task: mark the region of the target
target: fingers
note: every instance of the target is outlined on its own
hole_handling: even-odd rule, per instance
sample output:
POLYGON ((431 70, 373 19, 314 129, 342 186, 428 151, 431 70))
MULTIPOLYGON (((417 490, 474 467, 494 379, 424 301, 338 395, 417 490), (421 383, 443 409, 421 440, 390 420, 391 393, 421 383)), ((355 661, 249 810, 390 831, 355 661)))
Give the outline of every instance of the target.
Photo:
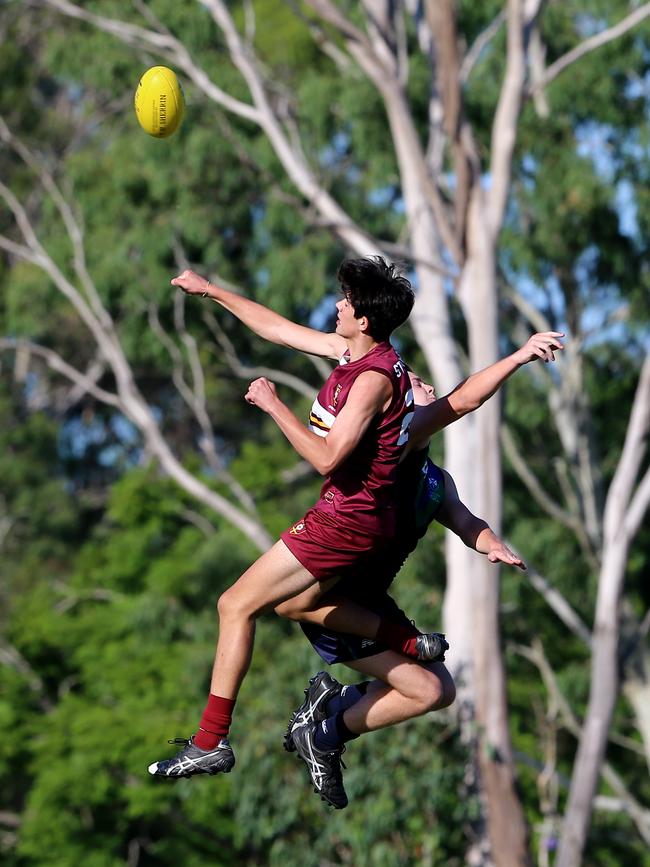
POLYGON ((517 555, 509 549, 505 547, 494 549, 488 553, 488 560, 493 563, 500 562, 518 567, 523 571, 527 571, 527 567, 524 561, 517 555))
POLYGON ((186 268, 181 274, 171 279, 171 285, 182 285, 182 282, 191 276, 192 272, 186 268))
POLYGON ((251 382, 244 397, 246 401, 250 404, 255 405, 255 398, 258 393, 257 385, 259 382, 259 380, 254 380, 256 381, 251 382))
POLYGON ((189 269, 186 269, 178 275, 170 280, 171 285, 181 288, 187 294, 191 295, 206 294, 206 288, 209 284, 204 278, 189 269))
POLYGON ((537 357, 543 360, 547 363, 555 360, 555 351, 563 350, 564 346, 559 338, 564 337, 564 333, 560 332, 542 332, 532 336, 529 341, 531 349, 537 357))
POLYGON ((251 382, 244 397, 247 402, 262 408, 276 395, 274 384, 265 377, 260 377, 251 382))

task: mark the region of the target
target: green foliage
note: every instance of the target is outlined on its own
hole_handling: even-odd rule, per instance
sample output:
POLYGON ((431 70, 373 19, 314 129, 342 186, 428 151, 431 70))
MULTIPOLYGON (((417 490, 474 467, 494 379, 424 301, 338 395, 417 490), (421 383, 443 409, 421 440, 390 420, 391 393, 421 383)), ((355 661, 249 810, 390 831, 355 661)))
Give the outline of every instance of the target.
POLYGON ((190 731, 202 702, 214 635, 214 613, 206 601, 245 564, 245 557, 235 557, 235 537, 224 532, 202 541, 194 527, 172 532, 179 505, 170 484, 138 469, 113 486, 104 517, 75 557, 69 580, 54 588, 41 581, 17 600, 8 639, 37 667, 56 705, 45 719, 15 672, 3 670, 3 696, 0 713, 12 734, 0 753, 0 771, 17 775, 25 798, 18 854, 26 863, 71 864, 92 847, 94 864, 119 864, 134 839, 157 864, 224 858, 222 864, 243 863, 256 852, 267 851, 269 864, 279 864, 292 851, 311 850, 307 863, 318 864, 331 847, 367 853, 367 864, 403 864, 425 851, 436 852, 436 864, 450 863, 461 838, 462 817, 454 793, 462 783, 463 769, 460 744, 450 747, 448 732, 444 750, 421 748, 441 735, 429 720, 421 720, 401 739, 385 731, 350 749, 355 761, 348 777, 351 796, 363 806, 362 815, 352 812, 332 826, 316 800, 304 799, 304 768, 278 749, 286 715, 299 696, 301 684, 313 669, 314 659, 296 628, 270 620, 260 624, 254 667, 242 693, 233 735, 238 745, 239 782, 235 791, 227 779, 161 787, 143 775, 144 768, 164 747, 165 737, 190 731), (437 812, 455 811, 458 831, 440 835, 437 812), (311 846, 308 828, 320 829, 317 846, 311 846), (417 805, 427 803, 427 818, 417 818, 417 805), (386 763, 398 769, 393 777, 384 773, 386 763), (177 831, 170 835, 170 816, 177 831), (395 834, 402 841, 395 852, 395 834))
MULTIPOLYGON (((0 616, 2 660, 0 667, 0 810, 21 820, 16 834, 0 834, 0 852, 9 867, 103 865, 320 865, 461 867, 468 843, 466 830, 479 809, 467 784, 467 754, 454 723, 425 718, 351 742, 346 783, 353 804, 343 813, 327 814, 308 787, 304 768, 280 748, 284 724, 318 662, 296 626, 267 617, 259 624, 255 659, 240 697, 233 733, 239 763, 233 777, 166 784, 147 778, 146 765, 167 751, 166 738, 191 734, 205 697, 216 630, 215 601, 257 554, 240 534, 161 477, 121 415, 88 401, 67 403, 65 389, 37 363, 26 380, 3 352, 0 386, 0 528, 0 616), (91 428, 101 441, 81 448, 91 428)), ((89 273, 115 325, 138 384, 176 455, 216 491, 231 493, 203 464, 196 421, 170 385, 174 362, 148 320, 152 311, 171 335, 177 314, 169 281, 186 260, 203 273, 221 275, 273 309, 304 322, 333 305, 336 266, 347 251, 312 221, 264 135, 246 120, 225 115, 186 79, 187 117, 175 137, 157 142, 140 131, 130 105, 138 78, 146 66, 173 60, 129 48, 85 24, 10 1, 0 12, 3 36, 1 114, 59 185, 82 225, 89 273)), ((589 55, 547 89, 550 116, 541 118, 527 101, 518 133, 512 193, 498 258, 504 282, 529 287, 548 322, 587 337, 582 355, 589 438, 606 490, 617 465, 648 327, 650 195, 647 159, 647 28, 589 55), (632 228, 625 226, 619 200, 622 183, 631 189, 632 228)), ((274 97, 300 126, 301 146, 327 189, 375 237, 402 243, 405 231, 399 175, 382 101, 361 73, 345 75, 312 39, 307 24, 282 0, 256 0, 254 41, 274 97)), ((275 536, 310 507, 321 483, 314 473, 285 484, 297 457, 275 426, 242 400, 247 378, 236 376, 202 316, 208 305, 187 298, 183 317, 205 370, 207 411, 230 473, 254 499, 265 528, 275 536)), ((537 846, 541 811, 538 784, 549 732, 549 699, 537 670, 515 650, 537 637, 578 717, 586 712, 589 655, 519 573, 504 568, 501 603, 514 748, 532 764, 521 767, 522 798, 537 846)), ((546 517, 506 462, 504 525, 514 546, 556 585, 588 625, 593 616, 596 575, 587 551, 570 529, 546 517)), ((82 371, 97 357, 94 342, 72 308, 38 267, 6 255, 0 263, 0 322, 3 335, 27 337, 57 351, 82 371)), ((145 5, 99 0, 83 7, 151 27, 153 15, 182 40, 218 85, 248 101, 247 90, 206 7, 155 0, 145 5)), ((554 496, 565 475, 548 403, 548 382, 527 369, 509 382, 504 401, 505 420, 548 494, 554 496)), ((28 209, 44 247, 67 278, 73 251, 60 213, 33 172, 6 146, 0 147, 0 175, 28 209)), ((423 628, 439 626, 444 579, 442 532, 435 526, 402 571, 396 593, 401 605, 423 628)), ((465 88, 466 109, 486 170, 491 127, 504 69, 505 28, 485 47, 465 88)), ((613 23, 629 11, 629 2, 546 3, 540 25, 550 64, 597 22, 613 23)), ((626 816, 596 812, 585 863, 649 865, 648 856, 626 816)), ((305 359, 264 343, 212 307, 243 365, 283 369, 317 389, 321 375, 305 359)), ((641 619, 648 608, 649 529, 640 532, 627 569, 628 600, 641 619)), ((429 68, 424 56, 411 51, 407 94, 422 141, 428 135, 429 68)), ((503 8, 501 0, 457 3, 459 26, 469 46, 503 8)), ((640 755, 609 745, 616 767, 641 803, 650 800, 647 769, 640 755)), ((561 813, 576 746, 573 736, 557 731, 561 813)), ((638 738, 628 707, 620 701, 613 726, 618 734, 638 738)), ((408 360, 422 367, 421 352, 407 327, 397 336, 408 360)), ((505 347, 516 314, 505 300, 501 312, 505 347)), ((0 232, 20 243, 13 220, 3 208, 0 232)), ((358 24, 362 7, 348 0, 337 4, 358 24)), ((246 27, 245 3, 231 3, 237 26, 246 27)), ((466 337, 458 306, 453 323, 461 345, 466 337)), ((350 683, 356 676, 341 666, 334 674, 350 683)), ((289 397, 303 415, 309 402, 289 397)), ((114 390, 111 374, 98 384, 114 390)))

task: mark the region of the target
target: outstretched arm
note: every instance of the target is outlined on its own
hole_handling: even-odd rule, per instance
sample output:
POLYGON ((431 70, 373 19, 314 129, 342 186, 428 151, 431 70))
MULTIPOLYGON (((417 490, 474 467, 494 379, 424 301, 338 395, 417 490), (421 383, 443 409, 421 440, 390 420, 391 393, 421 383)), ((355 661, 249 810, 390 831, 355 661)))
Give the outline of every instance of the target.
POLYGON ((347 342, 336 333, 325 333, 293 322, 256 302, 210 283, 207 279, 190 270, 186 270, 170 281, 172 285, 180 287, 186 294, 207 297, 221 305, 259 336, 271 342, 311 354, 338 359, 344 354, 347 348, 347 342))
POLYGON ((329 475, 345 460, 360 440, 376 414, 382 411, 391 396, 391 386, 387 377, 375 371, 364 371, 354 381, 345 404, 339 413, 326 437, 320 436, 307 429, 297 417, 278 397, 273 383, 263 377, 252 382, 245 397, 248 402, 257 406, 271 416, 298 454, 310 463, 321 475, 329 475))
POLYGON ((423 446, 433 434, 457 420, 466 414, 475 410, 491 397, 506 380, 523 365, 539 358, 546 362, 555 361, 554 351, 564 349, 560 339, 564 334, 557 332, 545 332, 532 335, 523 347, 492 365, 470 376, 454 388, 450 393, 430 404, 417 408, 410 430, 409 451, 423 446))
POLYGON ((459 498, 456 486, 451 476, 443 470, 445 481, 445 498, 442 506, 436 516, 436 520, 453 532, 469 547, 487 556, 490 562, 500 562, 516 566, 525 571, 527 566, 520 557, 509 549, 501 539, 496 536, 484 520, 475 516, 459 498))

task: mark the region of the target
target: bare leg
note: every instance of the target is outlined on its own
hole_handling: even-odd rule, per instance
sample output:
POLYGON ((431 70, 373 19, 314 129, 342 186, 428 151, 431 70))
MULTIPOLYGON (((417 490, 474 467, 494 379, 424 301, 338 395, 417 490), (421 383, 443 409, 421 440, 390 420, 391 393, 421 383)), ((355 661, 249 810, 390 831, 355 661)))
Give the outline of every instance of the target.
POLYGON ((380 644, 412 659, 437 659, 442 650, 444 638, 433 635, 420 639, 421 632, 412 624, 404 622, 398 617, 378 614, 339 591, 338 587, 327 592, 322 585, 312 587, 276 606, 276 613, 289 619, 324 627, 335 632, 351 634, 366 639, 375 640, 380 644))
POLYGON ((299 562, 282 542, 278 542, 257 560, 219 599, 220 628, 211 681, 211 692, 196 733, 174 757, 151 763, 148 769, 150 774, 176 779, 202 773, 229 773, 235 765, 235 757, 227 738, 234 705, 239 689, 250 665, 253 647, 256 616, 312 585, 316 580, 299 562))
POLYGON ((301 593, 283 602, 275 608, 275 613, 289 619, 319 625, 335 631, 353 634, 368 639, 375 639, 381 622, 380 616, 355 602, 348 597, 328 590, 338 579, 327 582, 321 582, 310 587, 301 593))
POLYGON ((254 640, 256 616, 316 583, 316 579, 307 571, 280 540, 257 560, 220 598, 218 604, 220 627, 211 683, 211 693, 232 699, 236 697, 251 661, 254 640))
POLYGON ((421 663, 410 660, 393 651, 387 651, 368 658, 346 663, 350 667, 376 679, 362 698, 344 713, 343 720, 350 731, 360 734, 396 724, 434 710, 449 706, 455 698, 455 689, 452 677, 443 663, 421 663))

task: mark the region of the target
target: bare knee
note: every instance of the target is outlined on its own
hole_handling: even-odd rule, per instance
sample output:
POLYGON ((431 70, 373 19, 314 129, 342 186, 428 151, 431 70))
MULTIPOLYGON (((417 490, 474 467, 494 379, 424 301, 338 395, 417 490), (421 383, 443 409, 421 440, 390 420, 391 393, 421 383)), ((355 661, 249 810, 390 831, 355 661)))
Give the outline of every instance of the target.
POLYGON ((217 610, 220 621, 244 618, 247 619, 254 616, 256 612, 246 603, 246 599, 238 593, 234 586, 222 593, 217 602, 217 610))
POLYGON ((217 612, 220 620, 228 618, 231 610, 231 602, 229 594, 229 591, 226 591, 220 595, 217 601, 217 612))
POLYGON ((417 677, 411 679, 406 688, 402 687, 398 690, 402 695, 408 701, 414 716, 423 715, 436 708, 443 697, 443 686, 439 679, 432 673, 423 668, 417 677))
POLYGON ((444 698, 444 689, 442 683, 436 678, 431 678, 428 683, 426 688, 421 694, 420 698, 421 708, 420 713, 427 713, 439 709, 444 698))
POLYGON ((418 709, 419 715, 443 709, 451 705, 455 699, 456 692, 453 679, 447 670, 443 668, 442 672, 428 670, 426 676, 422 677, 418 686, 417 694, 412 698, 418 709))

